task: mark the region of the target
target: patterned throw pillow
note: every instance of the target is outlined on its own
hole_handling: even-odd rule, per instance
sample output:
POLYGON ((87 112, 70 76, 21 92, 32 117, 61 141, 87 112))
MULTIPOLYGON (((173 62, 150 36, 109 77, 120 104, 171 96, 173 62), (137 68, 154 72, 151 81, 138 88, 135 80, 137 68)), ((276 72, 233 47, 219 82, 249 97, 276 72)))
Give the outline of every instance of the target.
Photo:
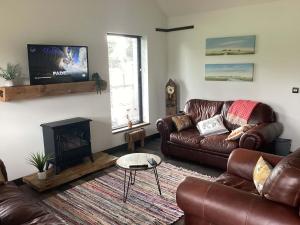
POLYGON ((256 164, 256 165, 253 172, 253 180, 255 185, 258 192, 262 195, 262 193, 263 187, 267 179, 270 175, 272 171, 273 167, 261 157, 260 157, 256 164))
POLYGON ((246 132, 252 128, 256 126, 257 125, 247 124, 245 125, 244 125, 232 131, 226 139, 228 141, 233 141, 237 140, 246 132))
POLYGON ((202 136, 206 136, 205 137, 213 135, 223 134, 229 132, 226 128, 223 123, 223 119, 221 115, 217 115, 207 120, 206 120, 198 122, 197 124, 197 128, 202 136))
POLYGON ((191 120, 188 115, 182 115, 178 116, 174 116, 172 117, 172 121, 173 121, 177 129, 177 131, 181 131, 188 128, 192 127, 192 125, 193 125, 191 120))

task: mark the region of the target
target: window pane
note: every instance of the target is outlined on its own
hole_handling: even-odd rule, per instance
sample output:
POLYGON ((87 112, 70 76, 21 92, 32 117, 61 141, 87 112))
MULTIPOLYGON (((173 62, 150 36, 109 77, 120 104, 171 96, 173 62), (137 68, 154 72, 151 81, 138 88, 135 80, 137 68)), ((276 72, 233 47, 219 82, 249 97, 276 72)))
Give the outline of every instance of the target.
POLYGON ((139 78, 138 38, 132 37, 128 37, 113 35, 108 35, 107 40, 108 40, 110 85, 111 99, 111 106, 112 128, 114 129, 126 126, 128 125, 127 114, 132 123, 137 123, 141 121, 139 113, 139 78))

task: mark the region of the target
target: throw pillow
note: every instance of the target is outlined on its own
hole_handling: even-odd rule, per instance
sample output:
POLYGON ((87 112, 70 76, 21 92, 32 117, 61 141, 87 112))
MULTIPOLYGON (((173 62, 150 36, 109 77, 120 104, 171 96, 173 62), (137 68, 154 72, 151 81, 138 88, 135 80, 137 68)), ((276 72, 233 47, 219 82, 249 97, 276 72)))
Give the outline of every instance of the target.
POLYGON ((257 125, 247 124, 245 125, 244 125, 232 131, 226 139, 228 141, 233 141, 237 140, 246 132, 252 128, 256 126, 257 125))
POLYGON ((181 131, 188 128, 192 127, 192 123, 188 115, 182 115, 178 116, 174 116, 172 117, 172 121, 173 121, 176 127, 177 131, 181 131))
POLYGON ((255 185, 258 192, 262 195, 262 193, 263 187, 267 179, 270 175, 272 171, 273 167, 261 157, 260 157, 257 162, 253 172, 253 180, 255 185))
POLYGON ((206 137, 208 136, 221 134, 229 132, 226 128, 223 123, 223 119, 221 115, 217 115, 209 119, 201 121, 197 123, 197 128, 199 131, 201 135, 206 137))

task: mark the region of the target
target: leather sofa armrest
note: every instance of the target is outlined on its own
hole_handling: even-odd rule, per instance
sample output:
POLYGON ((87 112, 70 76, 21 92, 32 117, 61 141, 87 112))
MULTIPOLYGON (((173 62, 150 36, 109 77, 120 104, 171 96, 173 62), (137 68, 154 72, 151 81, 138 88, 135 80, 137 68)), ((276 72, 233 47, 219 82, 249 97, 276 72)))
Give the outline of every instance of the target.
POLYGON ((164 138, 164 139, 168 141, 170 138, 170 133, 176 130, 175 126, 172 120, 172 118, 173 116, 177 116, 184 115, 184 113, 181 113, 173 115, 158 119, 156 123, 157 130, 158 130, 160 134, 162 139, 164 138))
POLYGON ((280 136, 283 130, 283 125, 277 122, 273 122, 275 123, 264 123, 257 126, 244 133, 240 139, 239 144, 240 149, 241 148, 254 149, 258 150, 259 149, 264 145, 270 143, 275 140, 278 136, 280 136))
POLYGON ((223 225, 242 224, 252 225, 275 224, 285 224, 294 225, 299 224, 300 220, 297 211, 290 208, 290 207, 267 200, 260 196, 256 195, 217 183, 207 181, 196 178, 188 177, 179 185, 177 192, 177 204, 184 212, 186 216, 193 216, 207 222, 207 224, 223 225))
POLYGON ((175 130, 175 128, 172 119, 173 116, 169 116, 164 118, 158 119, 156 123, 157 129, 159 132, 162 138, 166 138, 164 139, 169 140, 170 133, 175 130))
POLYGON ((227 165, 227 173, 235 175, 251 181, 253 180, 253 171, 256 164, 260 156, 261 156, 274 167, 278 164, 277 163, 284 157, 253 150, 239 148, 237 149, 236 149, 230 154, 227 165))
MULTIPOLYGON (((158 131, 159 131, 161 138, 161 150, 164 155, 168 155, 169 151, 168 150, 167 143, 170 139, 170 133, 174 131, 175 129, 175 127, 173 123, 172 118, 174 116, 167 116, 169 117, 162 118, 157 120, 156 125, 158 131)), ((181 114, 180 114, 178 115, 183 115, 181 114)))
POLYGON ((0 170, 6 182, 7 182, 8 179, 7 174, 6 168, 5 165, 1 159, 0 160, 0 170))

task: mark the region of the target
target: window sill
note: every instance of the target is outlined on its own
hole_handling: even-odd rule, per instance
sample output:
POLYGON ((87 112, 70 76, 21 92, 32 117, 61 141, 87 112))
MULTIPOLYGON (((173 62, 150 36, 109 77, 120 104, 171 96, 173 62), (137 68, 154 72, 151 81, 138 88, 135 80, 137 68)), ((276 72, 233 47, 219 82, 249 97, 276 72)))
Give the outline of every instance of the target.
POLYGON ((142 122, 144 123, 141 123, 133 125, 133 127, 131 128, 126 127, 118 129, 113 130, 112 133, 113 134, 115 134, 128 131, 133 130, 137 128, 144 127, 150 125, 150 123, 142 122))

